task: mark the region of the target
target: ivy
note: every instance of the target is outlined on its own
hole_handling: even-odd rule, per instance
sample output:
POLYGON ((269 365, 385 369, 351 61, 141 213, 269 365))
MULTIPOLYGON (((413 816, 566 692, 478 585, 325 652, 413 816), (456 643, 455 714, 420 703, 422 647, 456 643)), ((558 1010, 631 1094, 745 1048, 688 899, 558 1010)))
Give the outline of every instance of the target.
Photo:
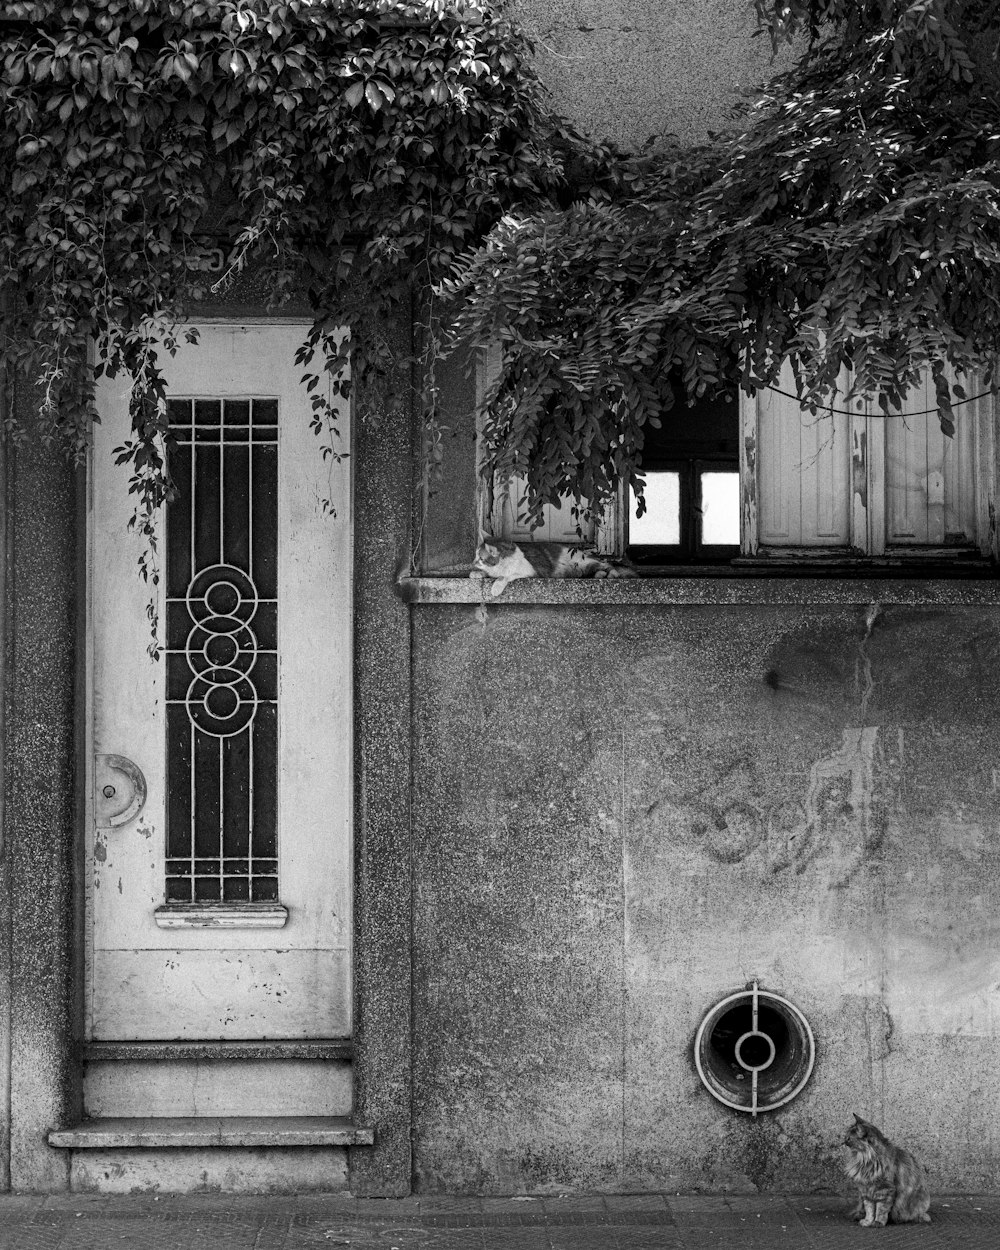
MULTIPOLYGON (((171 494, 168 429, 156 349, 174 350, 184 322, 214 290, 200 267, 204 235, 221 232, 231 250, 229 278, 248 264, 266 265, 273 306, 306 296, 316 318, 299 358, 303 366, 317 350, 337 394, 407 369, 387 345, 386 328, 395 311, 407 312, 508 207, 551 199, 563 184, 564 151, 586 149, 579 136, 552 116, 531 66, 531 49, 499 10, 464 0, 327 0, 91 0, 81 2, 7 2, 0 18, 0 308, 0 364, 37 390, 43 435, 82 457, 94 417, 95 380, 102 372, 132 375, 132 435, 117 454, 131 465, 138 523, 152 544, 156 509, 171 494)), ((315 374, 310 378, 317 431, 327 430, 330 417, 315 374)))
POLYGON ((941 425, 952 433, 964 390, 947 386, 946 365, 995 381, 1000 325, 1000 118, 992 53, 1000 4, 937 0, 755 0, 761 26, 775 42, 806 40, 795 66, 775 78, 748 111, 741 129, 686 151, 668 143, 639 156, 619 159, 605 181, 606 195, 559 210, 508 213, 482 246, 462 259, 440 289, 457 303, 456 340, 503 343, 503 367, 485 410, 485 472, 526 477, 530 517, 565 494, 599 509, 626 479, 640 495, 644 432, 673 404, 740 383, 749 391, 777 383, 783 363, 790 361, 802 403, 813 411, 834 401, 845 366, 853 371, 853 388, 839 403, 873 401, 891 414, 927 367, 934 378, 941 425))
MULTIPOLYGON (((666 139, 635 155, 589 143, 551 112, 524 38, 495 5, 467 0, 14 0, 0 15, 0 365, 37 392, 44 435, 80 457, 88 444, 97 371, 132 375, 132 434, 117 454, 131 466, 138 522, 152 542, 156 509, 170 494, 169 437, 156 350, 172 348, 213 288, 201 266, 201 237, 221 233, 230 252, 228 280, 248 264, 266 267, 274 307, 305 296, 315 319, 299 360, 319 359, 336 395, 362 384, 393 403, 392 377, 419 377, 429 457, 441 455, 434 367, 439 352, 500 340, 503 366, 485 411, 485 471, 526 476, 531 515, 563 495, 596 509, 627 479, 639 493, 644 435, 671 405, 740 382, 748 391, 773 384, 788 360, 807 408, 830 403, 846 365, 855 382, 842 404, 872 398, 890 413, 929 366, 945 430, 961 417, 944 371, 982 369, 990 385, 1000 328, 1000 126, 994 57, 1000 0, 754 0, 760 25, 776 46, 793 39, 800 54, 748 110, 738 130, 685 149, 666 139), (412 359, 391 349, 386 326, 415 309, 419 327, 412 359)), ((311 372, 315 428, 339 456, 324 384, 311 372)))

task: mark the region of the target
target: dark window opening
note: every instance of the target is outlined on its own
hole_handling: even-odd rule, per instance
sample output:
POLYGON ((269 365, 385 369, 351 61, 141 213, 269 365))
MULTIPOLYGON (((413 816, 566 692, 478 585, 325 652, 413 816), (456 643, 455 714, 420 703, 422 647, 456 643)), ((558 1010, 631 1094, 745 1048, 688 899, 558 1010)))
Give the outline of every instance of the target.
POLYGON ((676 405, 662 416, 660 428, 647 427, 640 468, 643 479, 646 511, 637 518, 635 493, 630 490, 628 555, 635 564, 728 561, 738 554, 740 541, 739 436, 739 409, 737 385, 711 398, 703 398, 688 406, 678 379, 676 405))

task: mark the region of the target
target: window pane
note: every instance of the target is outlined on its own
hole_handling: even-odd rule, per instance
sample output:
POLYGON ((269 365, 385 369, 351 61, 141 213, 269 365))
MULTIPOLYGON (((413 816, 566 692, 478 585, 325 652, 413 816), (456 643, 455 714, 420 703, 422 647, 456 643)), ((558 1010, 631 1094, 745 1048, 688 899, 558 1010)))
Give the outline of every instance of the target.
POLYGON ((701 473, 702 529, 702 543, 706 545, 738 545, 740 540, 740 499, 738 471, 713 471, 701 473))
POLYGON ((630 510, 629 541, 631 545, 678 545, 680 541, 680 474, 676 472, 651 472, 644 476, 644 492, 646 511, 641 517, 636 517, 636 501, 634 493, 630 487, 630 510))
POLYGON ((194 424, 178 431, 177 457, 173 463, 178 493, 166 509, 168 647, 166 656, 167 710, 167 897, 170 902, 256 901, 275 898, 277 749, 275 733, 277 694, 277 409, 275 400, 197 400, 193 402, 194 424))

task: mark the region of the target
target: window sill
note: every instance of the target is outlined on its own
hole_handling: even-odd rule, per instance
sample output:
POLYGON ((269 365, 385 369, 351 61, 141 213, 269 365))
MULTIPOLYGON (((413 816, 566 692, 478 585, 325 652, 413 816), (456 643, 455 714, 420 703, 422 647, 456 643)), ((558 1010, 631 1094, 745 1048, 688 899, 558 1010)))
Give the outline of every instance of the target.
POLYGON ((915 576, 912 569, 831 568, 821 573, 813 566, 794 569, 770 565, 709 568, 682 567, 645 572, 634 578, 588 579, 521 579, 509 582, 497 597, 492 594, 493 583, 488 579, 448 576, 404 577, 397 582, 397 591, 406 604, 467 604, 490 607, 532 605, 601 606, 624 605, 745 604, 866 604, 1000 606, 1000 580, 993 569, 978 569, 975 575, 954 573, 915 576))
POLYGON ((154 916, 157 927, 164 929, 208 928, 221 929, 240 929, 283 928, 288 918, 287 908, 279 904, 175 904, 164 904, 155 909, 154 916))

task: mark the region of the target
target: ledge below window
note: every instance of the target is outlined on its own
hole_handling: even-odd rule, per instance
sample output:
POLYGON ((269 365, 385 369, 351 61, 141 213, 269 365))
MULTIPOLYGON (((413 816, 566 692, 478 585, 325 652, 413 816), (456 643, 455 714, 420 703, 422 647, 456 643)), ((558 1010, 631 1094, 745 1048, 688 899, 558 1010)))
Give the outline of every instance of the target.
POLYGON ((741 568, 739 574, 688 569, 627 578, 593 579, 520 579, 508 582, 500 594, 493 596, 493 581, 463 577, 431 576, 400 578, 396 587, 401 599, 410 604, 468 604, 490 608, 524 605, 605 606, 618 605, 752 604, 856 605, 861 604, 1000 606, 1000 581, 993 570, 987 572, 914 576, 912 571, 830 570, 821 575, 815 570, 778 573, 772 568, 741 568))
POLYGON ((166 929, 193 928, 238 929, 284 928, 288 916, 287 908, 277 903, 257 904, 185 904, 177 903, 164 905, 155 909, 154 915, 157 926, 166 929))

